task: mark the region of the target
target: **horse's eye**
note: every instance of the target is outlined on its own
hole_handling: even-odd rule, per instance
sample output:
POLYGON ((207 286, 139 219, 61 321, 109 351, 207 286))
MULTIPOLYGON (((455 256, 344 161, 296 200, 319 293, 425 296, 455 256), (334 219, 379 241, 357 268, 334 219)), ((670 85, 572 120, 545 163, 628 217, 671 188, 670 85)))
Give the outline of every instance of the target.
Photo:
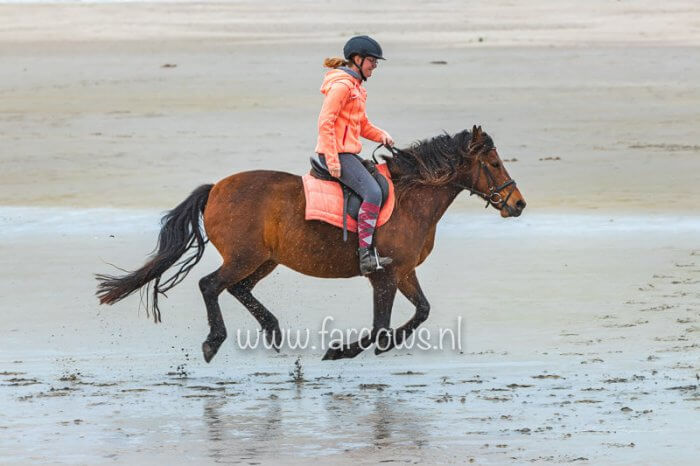
POLYGON ((491 163, 492 167, 497 168, 499 168, 500 165, 499 162, 493 162, 491 163))

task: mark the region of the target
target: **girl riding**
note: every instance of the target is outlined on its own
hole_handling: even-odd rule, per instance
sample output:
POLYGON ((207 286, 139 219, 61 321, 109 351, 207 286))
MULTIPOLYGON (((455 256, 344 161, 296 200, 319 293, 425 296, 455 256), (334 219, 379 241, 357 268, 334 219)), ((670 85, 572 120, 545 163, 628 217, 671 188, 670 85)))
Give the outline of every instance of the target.
POLYGON ((357 220, 359 245, 358 251, 360 271, 362 275, 367 275, 392 262, 389 257, 381 257, 372 246, 375 227, 379 213, 382 196, 381 189, 376 181, 363 165, 358 154, 361 150, 360 136, 373 141, 392 146, 394 142, 389 133, 371 124, 365 113, 366 91, 362 85, 372 75, 378 60, 384 60, 381 47, 376 41, 367 36, 354 36, 346 43, 343 50, 345 59, 337 58, 325 58, 324 66, 332 69, 326 73, 320 92, 325 95, 318 121, 318 142, 315 150, 331 175, 350 188, 362 198, 357 220))

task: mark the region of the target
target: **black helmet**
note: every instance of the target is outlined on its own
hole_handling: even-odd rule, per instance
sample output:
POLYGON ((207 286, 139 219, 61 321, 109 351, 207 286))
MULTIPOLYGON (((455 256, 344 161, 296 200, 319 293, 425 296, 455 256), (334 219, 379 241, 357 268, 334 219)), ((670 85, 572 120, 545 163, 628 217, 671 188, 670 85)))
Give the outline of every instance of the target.
POLYGON ((368 56, 384 60, 382 49, 378 42, 366 35, 356 36, 348 40, 343 49, 345 59, 349 60, 353 55, 358 54, 363 57, 367 57, 368 56))

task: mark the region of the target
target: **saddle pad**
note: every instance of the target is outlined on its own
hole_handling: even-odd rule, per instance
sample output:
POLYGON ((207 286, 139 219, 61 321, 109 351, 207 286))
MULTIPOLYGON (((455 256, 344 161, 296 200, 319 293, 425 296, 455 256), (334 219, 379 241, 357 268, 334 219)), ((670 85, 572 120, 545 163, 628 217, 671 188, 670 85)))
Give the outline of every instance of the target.
MULTIPOLYGON (((319 220, 341 228, 343 224, 343 196, 342 189, 339 183, 335 181, 326 181, 318 179, 306 173, 302 178, 306 201, 305 220, 319 220)), ((389 193, 385 202, 381 208, 377 222, 377 227, 387 223, 393 211, 395 203, 394 188, 387 165, 383 163, 376 166, 380 173, 386 177, 389 185, 389 193)), ((357 221, 347 215, 347 227, 349 231, 357 232, 357 221)))

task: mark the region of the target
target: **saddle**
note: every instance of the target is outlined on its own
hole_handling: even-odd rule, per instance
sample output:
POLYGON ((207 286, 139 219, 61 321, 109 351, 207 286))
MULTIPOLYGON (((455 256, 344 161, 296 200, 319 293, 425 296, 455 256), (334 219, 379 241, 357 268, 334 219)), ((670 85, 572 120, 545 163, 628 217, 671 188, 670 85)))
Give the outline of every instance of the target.
MULTIPOLYGON (((362 200, 358 194, 337 179, 331 176, 323 162, 315 155, 310 158, 311 168, 309 175, 317 179, 324 181, 337 182, 340 186, 342 190, 343 200, 343 210, 342 215, 343 221, 342 225, 343 231, 343 240, 347 242, 347 229, 348 231, 347 219, 348 215, 356 221, 359 210, 362 200)), ((386 177, 380 171, 377 167, 377 163, 370 160, 361 160, 364 166, 377 182, 382 192, 382 199, 380 208, 384 206, 391 193, 390 184, 386 177)))

